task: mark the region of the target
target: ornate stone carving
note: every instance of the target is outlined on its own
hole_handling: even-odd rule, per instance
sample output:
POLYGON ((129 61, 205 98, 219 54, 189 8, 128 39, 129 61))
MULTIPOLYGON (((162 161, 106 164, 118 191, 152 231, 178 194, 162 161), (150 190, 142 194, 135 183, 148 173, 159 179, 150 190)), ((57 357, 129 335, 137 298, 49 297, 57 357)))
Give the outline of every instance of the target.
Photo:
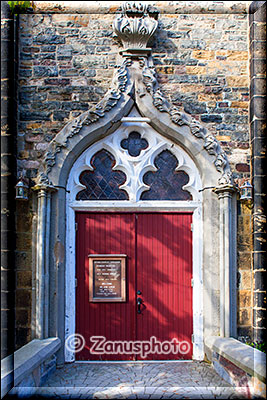
POLYGON ((157 27, 158 11, 152 6, 136 2, 126 2, 120 10, 120 14, 115 18, 113 26, 116 33, 122 41, 124 47, 123 56, 119 58, 119 65, 115 71, 112 83, 111 88, 100 102, 94 107, 80 116, 70 123, 62 133, 52 142, 49 151, 45 154, 44 165, 47 175, 56 163, 56 155, 60 152, 63 147, 69 147, 68 141, 80 132, 83 126, 90 125, 98 121, 102 118, 112 109, 117 106, 123 95, 127 87, 134 87, 134 91, 129 95, 134 96, 138 96, 145 99, 145 95, 148 94, 152 97, 154 107, 159 111, 169 114, 170 119, 175 125, 188 127, 192 135, 203 141, 203 147, 208 154, 215 157, 214 163, 217 170, 222 175, 220 179, 224 184, 230 184, 232 181, 232 176, 227 158, 215 137, 208 133, 206 129, 199 122, 182 112, 176 107, 170 104, 165 97, 158 84, 152 58, 148 57, 149 49, 146 47, 149 39, 152 37, 157 27))
POLYGON ((203 140, 203 146, 209 155, 215 156, 214 164, 218 172, 222 173, 222 178, 219 179, 224 183, 221 184, 232 184, 232 175, 230 171, 230 167, 225 154, 224 153, 215 137, 208 133, 204 127, 193 118, 188 117, 174 106, 171 106, 159 88, 154 68, 148 66, 148 62, 147 59, 144 63, 142 73, 143 83, 147 91, 152 97, 154 106, 161 112, 168 112, 173 123, 180 126, 185 125, 189 127, 191 133, 196 137, 203 140))
POLYGON ((115 19, 113 23, 113 27, 115 32, 121 40, 123 44, 124 49, 147 49, 147 44, 149 40, 153 35, 156 29, 158 24, 157 19, 159 14, 158 10, 151 6, 142 3, 134 2, 127 2, 122 5, 120 10, 120 14, 115 19))
POLYGON ((75 201, 77 193, 85 189, 79 178, 81 173, 86 170, 93 170, 91 161, 93 156, 103 149, 107 151, 114 156, 116 162, 112 170, 124 172, 126 176, 126 180, 119 188, 127 193, 130 201, 135 202, 139 201, 143 192, 149 190, 151 187, 144 183, 143 176, 150 171, 157 171, 155 164, 155 159, 163 150, 168 150, 176 157, 178 165, 175 170, 185 172, 189 177, 189 181, 184 185, 182 189, 187 191, 191 194, 194 201, 198 201, 201 197, 201 192, 199 192, 201 184, 196 168, 190 157, 184 151, 167 140, 160 135, 145 122, 141 126, 137 124, 135 125, 127 125, 120 127, 117 131, 89 147, 75 163, 69 183, 68 190, 70 191, 71 201, 75 201), (134 154, 129 153, 128 146, 121 147, 122 142, 129 139, 129 136, 134 130, 147 145, 143 146, 140 150, 139 154, 134 154))

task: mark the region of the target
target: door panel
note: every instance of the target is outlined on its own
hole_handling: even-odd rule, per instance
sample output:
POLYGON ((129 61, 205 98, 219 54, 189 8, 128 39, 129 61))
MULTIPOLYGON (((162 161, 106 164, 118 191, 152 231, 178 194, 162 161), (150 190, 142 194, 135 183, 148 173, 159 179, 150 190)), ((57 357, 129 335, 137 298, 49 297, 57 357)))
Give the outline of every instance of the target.
MULTIPOLYGON (((192 234, 191 229, 192 213, 84 213, 80 212, 75 215, 78 228, 76 239, 77 279, 78 284, 76 294, 76 332, 84 336, 87 345, 82 351, 76 354, 76 360, 128 360, 135 359, 133 354, 97 356, 90 354, 90 336, 103 336, 112 341, 145 341, 154 336, 159 341, 171 341, 174 337, 180 342, 185 340, 189 343, 189 351, 184 354, 179 353, 159 354, 149 354, 145 359, 192 359, 192 349, 191 336, 193 332, 192 307, 192 290, 191 286, 192 270, 192 234), (89 254, 126 254, 126 303, 95 303, 89 302, 89 254), (140 315, 136 304, 138 296, 142 301, 140 315), (137 289, 142 293, 137 295, 137 289)), ((136 358, 142 359, 140 355, 136 358)))
POLYGON ((115 355, 98 356, 90 354, 90 336, 103 336, 108 340, 134 340, 136 335, 135 330, 135 218, 133 214, 113 214, 101 213, 97 214, 81 213, 77 213, 76 218, 78 224, 77 241, 77 291, 76 300, 77 304, 76 309, 76 332, 84 336, 86 343, 85 349, 75 355, 77 360, 114 360, 132 359, 125 355, 115 355), (120 303, 95 303, 89 302, 89 263, 88 254, 127 254, 126 269, 126 285, 127 301, 120 303))
MULTIPOLYGON (((192 249, 191 230, 192 214, 175 214, 169 213, 161 214, 157 213, 151 214, 138 214, 137 231, 137 289, 142 292, 143 308, 142 313, 137 315, 137 340, 149 340, 153 335, 160 341, 171 341, 174 337, 180 342, 185 341, 190 344, 188 353, 178 355, 173 353, 157 355, 156 359, 175 359, 179 358, 192 359, 192 351, 191 336, 193 332, 192 319, 192 290, 191 286, 192 270, 192 249)), ((146 359, 155 359, 155 355, 151 354, 146 359)))

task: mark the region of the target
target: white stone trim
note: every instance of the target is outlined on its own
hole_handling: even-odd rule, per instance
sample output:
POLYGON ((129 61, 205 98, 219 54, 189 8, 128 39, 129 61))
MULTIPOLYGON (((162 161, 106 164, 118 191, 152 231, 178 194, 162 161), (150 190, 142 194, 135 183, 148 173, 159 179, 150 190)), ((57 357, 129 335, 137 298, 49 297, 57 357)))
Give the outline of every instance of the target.
MULTIPOLYGON (((202 250, 203 243, 202 226, 202 192, 198 191, 202 188, 199 173, 193 161, 183 149, 164 138, 146 123, 142 123, 134 122, 124 122, 118 130, 108 137, 94 144, 77 159, 70 172, 67 185, 66 206, 67 225, 66 238, 66 272, 65 277, 66 281, 65 302, 65 339, 75 333, 75 265, 76 261, 75 254, 75 211, 111 211, 115 212, 128 211, 136 212, 141 211, 193 211, 193 217, 193 332, 194 336, 193 351, 193 358, 197 360, 203 360, 204 356, 203 333, 203 289, 202 250), (127 179, 123 187, 129 193, 130 201, 75 201, 76 194, 84 188, 79 181, 80 173, 86 169, 92 169, 90 162, 93 155, 103 147, 114 155, 116 162, 114 169, 122 170, 127 174, 127 179), (177 170, 184 170, 189 176, 189 182, 185 187, 192 195, 194 201, 140 201, 140 196, 144 188, 141 177, 149 170, 154 170, 154 159, 163 149, 169 149, 178 158, 178 165, 177 170), (121 149, 120 144, 121 140, 128 137, 129 133, 134 130, 138 132, 150 143, 148 149, 142 150, 139 157, 131 157, 126 150, 121 149)), ((65 362, 75 361, 75 353, 65 347, 65 362)))

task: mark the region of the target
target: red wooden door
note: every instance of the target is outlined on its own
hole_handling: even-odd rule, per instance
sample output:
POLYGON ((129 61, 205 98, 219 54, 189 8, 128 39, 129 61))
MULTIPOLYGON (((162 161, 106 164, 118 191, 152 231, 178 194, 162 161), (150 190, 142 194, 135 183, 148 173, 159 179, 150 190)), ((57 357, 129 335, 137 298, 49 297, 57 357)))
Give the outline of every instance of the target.
POLYGON ((141 314, 137 314, 137 340, 148 340, 154 336, 161 342, 171 342, 174 337, 180 343, 180 347, 166 344, 161 350, 161 354, 149 353, 145 359, 175 359, 179 358, 192 359, 192 349, 191 336, 193 332, 192 307, 192 289, 191 285, 192 273, 192 234, 191 230, 192 214, 183 213, 157 213, 151 214, 144 213, 138 215, 137 226, 137 288, 141 293, 140 297, 143 302, 143 310, 141 314))
POLYGON ((77 271, 76 310, 76 332, 82 335, 85 339, 85 346, 83 350, 75 355, 77 360, 125 360, 129 359, 129 355, 94 355, 90 353, 93 343, 90 339, 93 336, 103 336, 109 341, 121 340, 130 341, 135 339, 136 334, 135 330, 136 326, 135 319, 135 281, 136 277, 135 256, 135 218, 133 214, 93 213, 77 213, 76 220, 78 227, 76 242, 77 254, 77 271), (89 302, 89 254, 127 254, 126 289, 127 301, 120 303, 97 303, 89 302))
POLYGON ((76 240, 77 266, 76 317, 76 332, 84 336, 86 345, 83 350, 75 355, 77 360, 120 360, 143 359, 144 353, 138 353, 140 345, 131 353, 132 346, 127 348, 128 353, 119 354, 125 347, 108 349, 115 350, 115 354, 103 354, 99 355, 91 354, 92 346, 91 337, 100 336, 111 342, 120 341, 150 343, 151 347, 146 354, 145 359, 192 359, 192 353, 191 336, 193 332, 192 321, 192 290, 191 286, 192 270, 192 238, 191 231, 192 213, 77 213, 76 220, 78 227, 76 240), (89 281, 88 254, 127 254, 126 285, 126 302, 118 303, 95 303, 89 302, 89 281), (183 348, 174 344, 170 345, 175 337, 177 343, 182 343, 183 348), (155 340, 159 343, 165 343, 165 347, 159 348, 155 340), (137 305, 138 298, 141 305, 137 305))

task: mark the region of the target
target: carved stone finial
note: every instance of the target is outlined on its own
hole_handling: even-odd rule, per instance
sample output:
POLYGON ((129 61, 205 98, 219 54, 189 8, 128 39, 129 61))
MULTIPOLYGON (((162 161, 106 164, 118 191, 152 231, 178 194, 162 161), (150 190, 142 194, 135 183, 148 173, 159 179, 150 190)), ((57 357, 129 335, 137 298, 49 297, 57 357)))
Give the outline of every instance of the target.
POLYGON ((113 23, 113 28, 118 37, 121 39, 124 48, 124 52, 128 52, 128 55, 134 55, 134 53, 149 53, 151 49, 147 48, 147 44, 149 40, 153 35, 156 29, 158 24, 157 20, 159 12, 157 9, 152 6, 137 2, 125 2, 120 10, 120 14, 115 19, 113 23))

